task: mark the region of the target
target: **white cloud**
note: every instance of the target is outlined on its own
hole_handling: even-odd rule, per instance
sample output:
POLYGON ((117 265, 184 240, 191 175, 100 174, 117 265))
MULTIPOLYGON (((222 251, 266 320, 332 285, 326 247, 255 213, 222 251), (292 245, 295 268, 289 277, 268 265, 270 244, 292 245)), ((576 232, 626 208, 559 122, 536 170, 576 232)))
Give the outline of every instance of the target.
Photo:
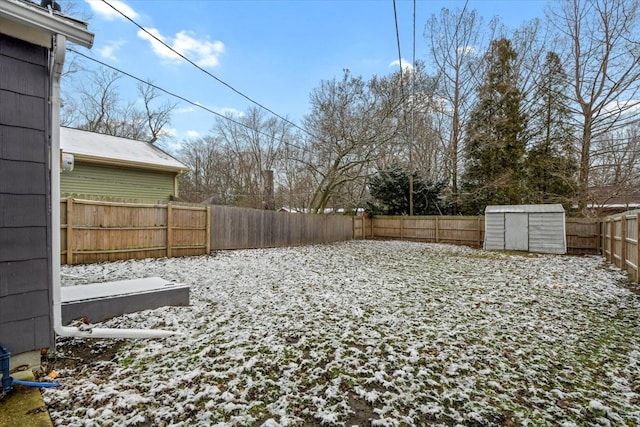
POLYGON ((402 66, 403 71, 412 71, 413 69, 413 65, 409 62, 404 59, 404 58, 399 59, 401 60, 396 60, 392 61, 389 65, 389 67, 402 66))
POLYGON ((110 21, 117 19, 124 19, 124 17, 114 9, 114 8, 121 12, 131 19, 137 19, 139 16, 137 12, 121 0, 109 0, 109 4, 112 4, 113 8, 101 0, 85 0, 95 14, 104 19, 110 21))
POLYGON ((163 36, 156 28, 146 28, 147 32, 140 30, 137 33, 139 37, 150 42, 152 48, 155 54, 163 59, 171 61, 177 61, 181 60, 179 55, 178 55, 158 41, 158 39, 202 67, 208 67, 212 68, 219 65, 219 57, 224 51, 224 44, 220 41, 211 41, 206 38, 196 38, 192 32, 184 30, 179 32, 172 38, 163 36))
POLYGON ((457 52, 463 55, 472 55, 476 53, 476 47, 474 46, 463 46, 457 48, 457 52))
POLYGON ((227 115, 239 117, 244 117, 245 113, 241 111, 231 107, 219 107, 208 105, 195 101, 194 104, 198 105, 222 115, 227 115))
POLYGON ((628 100, 615 100, 608 103, 602 109, 607 113, 616 113, 628 115, 637 112, 640 108, 640 100, 636 99, 632 99, 628 100))
POLYGON ((239 117, 243 117, 245 116, 244 112, 241 111, 234 108, 227 107, 223 107, 221 108, 214 108, 213 110, 221 114, 225 115, 229 115, 239 117))
POLYGON ((116 53, 125 43, 124 41, 109 41, 103 46, 97 49, 98 54, 105 59, 109 59, 115 61, 117 60, 116 53))
POLYGON ((192 138, 196 138, 200 136, 200 134, 198 131, 192 130, 187 130, 186 132, 186 136, 192 138))
POLYGON ((182 114, 194 112, 196 110, 192 107, 184 107, 180 108, 176 108, 173 112, 177 114, 182 114))

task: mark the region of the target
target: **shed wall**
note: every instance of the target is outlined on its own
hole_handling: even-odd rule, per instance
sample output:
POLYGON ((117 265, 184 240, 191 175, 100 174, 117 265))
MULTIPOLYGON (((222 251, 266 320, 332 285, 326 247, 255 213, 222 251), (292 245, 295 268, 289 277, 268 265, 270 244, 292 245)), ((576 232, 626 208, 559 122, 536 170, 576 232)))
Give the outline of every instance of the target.
POLYGON ((529 216, 529 251, 534 252, 562 254, 566 253, 566 244, 565 217, 563 213, 531 213, 529 216))
POLYGON ((176 195, 175 180, 176 173, 139 169, 118 167, 88 163, 77 161, 73 171, 61 173, 61 193, 63 197, 70 196, 74 197, 116 201, 127 200, 135 200, 145 202, 169 201, 171 197, 176 195))
POLYGON ((504 213, 487 213, 485 217, 485 239, 484 248, 488 250, 505 250, 505 218, 504 213))
POLYGON ((49 90, 48 49, 0 34, 0 341, 14 354, 52 346, 53 334, 51 323, 51 249, 50 209, 50 183, 47 163, 49 146, 50 110, 48 104, 49 90))

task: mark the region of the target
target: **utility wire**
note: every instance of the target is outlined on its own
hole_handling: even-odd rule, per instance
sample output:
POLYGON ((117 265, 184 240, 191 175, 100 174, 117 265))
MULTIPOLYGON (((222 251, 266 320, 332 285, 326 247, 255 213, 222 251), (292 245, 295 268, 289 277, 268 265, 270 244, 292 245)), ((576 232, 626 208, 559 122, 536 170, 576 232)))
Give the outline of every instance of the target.
POLYGON ((106 0, 101 0, 107 5, 148 35, 174 53, 201 71, 252 103, 267 111, 280 119, 310 136, 315 137, 305 129, 294 123, 243 93, 214 75, 172 47, 143 27, 134 20, 116 8, 106 0))
POLYGON ((396 0, 393 0, 394 19, 395 23, 396 40, 397 44, 398 57, 400 72, 399 70, 400 80, 401 97, 403 101, 404 99, 403 73, 403 67, 401 54, 400 39, 398 21, 397 15, 396 0))
MULTIPOLYGON (((199 108, 247 129, 251 130, 261 135, 272 139, 274 135, 270 135, 248 125, 238 121, 230 117, 217 112, 203 105, 188 99, 184 97, 131 74, 80 52, 67 46, 67 50, 87 59, 126 76, 132 79, 154 88, 166 94, 181 100, 191 105, 199 108)), ((281 138, 278 141, 298 149, 303 149, 281 138)))

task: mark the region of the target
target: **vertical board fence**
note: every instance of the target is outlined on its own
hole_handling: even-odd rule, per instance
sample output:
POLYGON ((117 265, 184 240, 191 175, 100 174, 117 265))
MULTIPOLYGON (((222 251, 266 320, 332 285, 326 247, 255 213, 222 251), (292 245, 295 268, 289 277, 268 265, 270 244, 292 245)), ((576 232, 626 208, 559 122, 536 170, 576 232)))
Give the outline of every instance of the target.
POLYGON ((153 257, 202 255, 210 251, 208 236, 210 232, 209 208, 204 206, 186 206, 170 204, 137 204, 80 200, 68 198, 61 200, 61 262, 67 264, 78 264, 153 257))
MULTIPOLYGON (((300 245, 369 238, 401 239, 482 247, 484 239, 484 217, 437 216, 413 217, 401 216, 353 217, 337 215, 309 215, 222 206, 163 204, 139 204, 67 199, 61 200, 61 263, 76 264, 155 257, 190 256, 208 254, 211 250, 261 248, 300 245)), ((610 263, 628 271, 634 281, 640 282, 639 259, 640 211, 632 211, 597 220, 567 218, 566 223, 567 248, 569 253, 602 253, 610 263)))
POLYGON ((352 239, 353 234, 351 217, 337 215, 333 216, 298 214, 221 206, 165 204, 140 204, 84 200, 68 198, 61 200, 61 263, 66 264, 80 264, 142 258, 191 256, 207 254, 213 249, 233 249, 262 248, 332 242, 352 239))
POLYGON ((633 281, 640 283, 639 258, 640 258, 639 251, 640 229, 639 225, 640 221, 640 210, 636 210, 610 216, 606 217, 602 222, 602 246, 604 255, 608 262, 628 272, 633 281))
POLYGON ((440 216, 377 216, 373 218, 358 217, 354 218, 354 238, 372 238, 412 240, 436 243, 442 243, 481 247, 484 240, 484 217, 440 216))
POLYGON ((249 209, 225 206, 211 206, 211 249, 243 249, 288 246, 350 240, 353 234, 352 227, 352 217, 339 215, 320 215, 278 212, 266 210, 249 209))
MULTIPOLYGON (((483 247, 485 228, 483 216, 472 217, 452 216, 426 216, 422 217, 394 216, 377 216, 373 218, 358 217, 354 218, 354 239, 369 238, 398 239, 414 240, 435 243, 442 243, 462 245, 478 248, 483 247)), ((599 221, 591 219, 581 219, 567 218, 566 225, 567 249, 569 253, 584 254, 599 254, 600 242, 599 221)))

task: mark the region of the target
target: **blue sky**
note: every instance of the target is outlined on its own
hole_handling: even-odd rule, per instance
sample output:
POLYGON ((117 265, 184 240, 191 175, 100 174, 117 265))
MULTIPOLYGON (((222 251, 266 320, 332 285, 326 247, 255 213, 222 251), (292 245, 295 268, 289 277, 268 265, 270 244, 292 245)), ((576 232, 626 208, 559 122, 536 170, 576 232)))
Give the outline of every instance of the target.
MULTIPOLYGON (((373 75, 386 75, 397 70, 397 51, 393 0, 106 0, 113 6, 220 79, 279 114, 298 123, 309 110, 309 94, 321 81, 339 77, 344 69, 367 78, 373 75)), ((253 104, 159 45, 147 35, 100 0, 85 0, 75 5, 79 12, 90 13, 89 28, 95 35, 94 47, 86 54, 143 79, 150 79, 157 85, 218 112, 243 112, 253 104)), ((486 22, 496 15, 510 28, 516 28, 525 20, 544 17, 545 0, 469 0, 467 8, 476 9, 486 22)), ((204 135, 212 128, 216 116, 181 102, 171 120, 175 142, 204 135)), ((427 59, 427 46, 423 34, 426 20, 444 7, 452 9, 464 7, 463 0, 418 0, 416 4, 416 59, 427 59)), ((413 0, 396 0, 402 57, 411 63, 413 38, 413 0)), ((123 97, 132 94, 135 83, 124 77, 119 84, 123 97)))

